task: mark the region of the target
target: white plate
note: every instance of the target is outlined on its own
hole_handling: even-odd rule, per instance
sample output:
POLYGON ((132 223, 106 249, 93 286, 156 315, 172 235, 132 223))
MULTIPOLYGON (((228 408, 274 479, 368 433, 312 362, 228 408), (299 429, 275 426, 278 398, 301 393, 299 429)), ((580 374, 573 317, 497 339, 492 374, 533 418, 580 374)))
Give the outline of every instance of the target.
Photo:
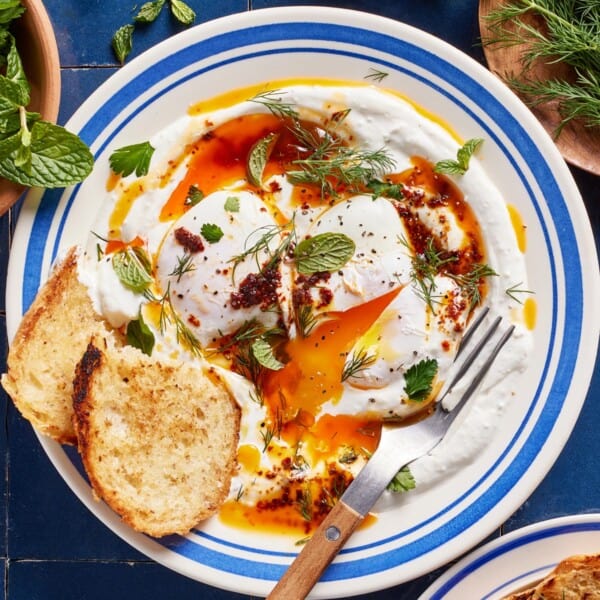
MULTIPOLYGON (((600 295, 595 247, 582 201, 566 166, 547 135, 525 107, 481 65, 440 40, 399 22, 352 11, 310 7, 252 11, 201 25, 165 41, 125 66, 85 102, 68 124, 88 142, 104 170, 110 149, 147 138, 184 112, 190 104, 234 88, 277 79, 312 77, 361 80, 372 68, 390 73, 385 82, 452 124, 463 138, 484 137, 488 174, 523 217, 528 233, 527 269, 538 307, 535 346, 525 375, 518 381, 519 397, 512 402, 488 447, 474 462, 434 487, 400 497, 398 504, 383 512, 375 525, 357 532, 315 589, 315 597, 345 597, 384 588, 419 576, 466 552, 502 522, 524 501, 554 462, 575 422, 589 384, 598 341, 599 311, 591 306, 600 295)), ((77 496, 105 523, 136 548, 170 568, 213 585, 249 594, 266 594, 298 551, 291 540, 228 529, 215 518, 187 537, 174 536, 158 541, 134 533, 104 506, 94 501, 75 454, 43 438, 39 441, 77 496)), ((106 173, 95 173, 83 184, 60 195, 48 192, 39 205, 33 197, 21 211, 11 257, 7 298, 8 327, 10 337, 60 249, 83 241, 96 215, 106 173)))
POLYGON ((516 591, 530 586, 546 576, 561 560, 576 554, 600 554, 600 513, 563 517, 534 524, 512 532, 480 548, 463 559, 441 577, 421 595, 420 600, 463 600, 468 597, 483 600, 498 600, 516 591))

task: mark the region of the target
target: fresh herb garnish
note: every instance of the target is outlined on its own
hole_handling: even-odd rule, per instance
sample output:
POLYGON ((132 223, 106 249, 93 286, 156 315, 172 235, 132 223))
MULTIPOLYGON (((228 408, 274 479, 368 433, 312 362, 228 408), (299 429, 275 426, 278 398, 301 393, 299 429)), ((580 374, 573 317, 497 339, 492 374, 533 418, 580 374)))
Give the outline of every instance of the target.
POLYGON ((114 253, 112 257, 112 265, 115 272, 121 283, 127 288, 136 293, 143 293, 149 288, 153 280, 151 272, 151 263, 145 251, 139 247, 133 247, 124 249, 114 253))
POLYGON ((272 348, 268 341, 263 337, 258 337, 251 343, 251 350, 254 357, 260 365, 270 370, 281 370, 285 365, 279 361, 275 356, 272 348))
POLYGON ((201 233, 205 240, 211 244, 216 243, 223 237, 224 233, 218 225, 209 223, 206 223, 201 226, 201 233))
MULTIPOLYGON (((292 168, 286 173, 290 182, 296 185, 308 184, 319 187, 323 195, 336 195, 336 183, 343 185, 354 191, 358 191, 369 182, 382 176, 393 168, 394 162, 385 148, 372 151, 343 145, 341 140, 328 134, 317 139, 314 135, 310 135, 302 141, 310 143, 311 153, 307 157, 292 161, 292 168)), ((301 131, 295 130, 297 136, 301 131)))
POLYGON ((229 196, 226 200, 224 204, 224 209, 228 212, 239 212, 240 208, 240 201, 239 197, 235 196, 229 196))
POLYGON ((113 36, 111 44, 116 57, 120 64, 124 64, 126 58, 132 50, 133 46, 133 33, 135 28, 133 24, 127 24, 120 27, 113 36))
POLYGON ((405 386, 404 390, 410 400, 419 402, 424 400, 431 394, 433 381, 437 373, 438 367, 437 359, 424 359, 413 365, 404 373, 405 381, 405 386))
POLYGON ((522 282, 520 282, 506 289, 505 292, 509 297, 519 304, 523 304, 523 300, 516 295, 518 294, 534 294, 535 292, 525 289, 521 289, 518 287, 522 285, 522 282))
POLYGON ((188 26, 192 24, 196 17, 196 13, 191 7, 181 0, 170 0, 171 12, 177 21, 183 24, 188 26))
POLYGON ((153 0, 155 1, 150 1, 143 4, 134 18, 134 21, 140 23, 150 23, 154 22, 160 13, 166 1, 167 0, 153 0))
POLYGON ((179 283, 184 274, 194 271, 196 268, 194 262, 193 254, 186 252, 181 256, 177 256, 177 264, 175 268, 167 276, 177 277, 176 282, 179 283))
POLYGON ((532 0, 512 0, 504 3, 486 17, 490 34, 483 39, 484 45, 496 44, 501 47, 523 45, 522 63, 524 71, 517 76, 507 75, 507 83, 523 96, 531 106, 549 102, 557 102, 562 121, 555 132, 558 136, 563 126, 573 119, 582 119, 589 126, 600 127, 600 60, 599 56, 600 22, 600 11, 596 1, 532 0), (539 61, 548 63, 569 65, 574 71, 572 78, 550 78, 538 79, 532 75, 534 63, 539 61), (543 20, 543 27, 534 27, 529 20, 531 14, 543 20))
POLYGON ((470 160, 473 155, 481 145, 483 143, 483 139, 479 138, 473 138, 468 140, 458 149, 456 160, 451 159, 439 161, 435 164, 434 172, 453 175, 463 175, 468 171, 470 160))
MULTIPOLYGON (((143 4, 139 9, 133 19, 134 23, 125 25, 119 28, 113 36, 112 41, 113 50, 120 63, 123 64, 130 53, 133 45, 133 34, 137 24, 147 25, 155 21, 158 17, 167 1, 165 0, 152 0, 143 4)), ((196 15, 193 9, 186 3, 182 0, 169 0, 170 9, 173 16, 179 23, 188 26, 194 22, 196 15)))
POLYGON ((415 488, 416 484, 415 480, 408 466, 405 466, 398 471, 387 487, 388 490, 394 492, 405 492, 415 488))
POLYGON ((253 232, 246 240, 244 250, 241 254, 232 257, 231 261, 234 265, 232 272, 232 277, 235 281, 235 273, 236 267, 248 257, 254 257, 259 273, 274 268, 277 263, 288 253, 295 242, 296 237, 295 233, 294 222, 291 221, 282 226, 274 225, 266 225, 253 232), (273 240, 279 240, 276 247, 272 250, 273 240), (256 241, 250 245, 248 245, 251 239, 256 241))
POLYGON ((160 307, 159 323, 161 334, 164 334, 168 325, 172 325, 175 329, 176 339, 177 343, 182 344, 187 347, 190 352, 198 357, 201 353, 201 346, 200 342, 174 309, 171 300, 170 281, 165 292, 161 298, 155 298, 154 300, 159 303, 160 307))
POLYGON ((499 275, 489 265, 482 263, 474 263, 469 271, 463 274, 456 274, 447 273, 459 286, 462 294, 466 297, 469 303, 469 309, 471 310, 480 303, 481 299, 480 286, 481 280, 486 277, 495 276, 499 275))
POLYGON ((192 184, 189 188, 184 203, 185 206, 194 206, 198 204, 204 197, 202 190, 196 185, 192 184))
POLYGON ((331 272, 341 268, 353 257, 356 247, 354 241, 345 234, 339 233, 325 232, 306 239, 297 244, 294 254, 297 270, 303 274, 310 274, 327 271, 331 272))
POLYGON ((369 354, 364 348, 354 352, 345 363, 342 371, 341 380, 343 382, 352 377, 360 377, 360 373, 374 363, 376 358, 375 355, 369 354))
POLYGON ((381 196, 397 200, 401 200, 404 198, 403 191, 403 184, 399 183, 392 183, 375 179, 367 181, 366 188, 373 193, 372 194, 374 200, 381 196))
POLYGON ((249 183, 257 187, 262 187, 262 182, 264 170, 269 159, 271 152, 278 137, 277 133, 273 132, 258 140, 253 146, 249 153, 247 161, 247 174, 249 183))
POLYGON ((296 326, 299 332, 302 337, 308 337, 319 321, 318 316, 314 313, 310 304, 303 304, 296 308, 295 313, 294 312, 296 326))
POLYGON ((30 100, 30 88, 14 38, 8 30, 13 21, 25 11, 19 0, 9 0, 0 5, 0 38, 1 42, 0 63, 4 65, 4 70, 0 77, 0 176, 25 186, 37 186, 45 188, 65 187, 82 181, 92 171, 94 159, 85 143, 76 135, 59 126, 41 119, 41 115, 27 110, 30 100))
POLYGON ((380 82, 384 79, 390 74, 372 67, 368 70, 371 71, 363 78, 368 79, 370 79, 375 81, 380 82))
POLYGON ((137 320, 133 320, 128 323, 126 331, 126 335, 128 344, 137 348, 150 357, 155 343, 155 338, 153 333, 144 320, 141 309, 137 320))
POLYGON ((119 174, 123 176, 127 176, 134 172, 137 177, 147 175, 154 150, 153 146, 147 141, 130 145, 115 150, 109 157, 109 163, 112 170, 115 174, 119 174))
POLYGON ((282 94, 277 90, 270 90, 268 91, 262 92, 249 99, 249 101, 262 105, 275 116, 282 118, 290 118, 296 120, 299 116, 297 111, 293 104, 284 102, 282 94))
MULTIPOLYGON (((435 247, 435 243, 433 237, 429 237, 423 252, 414 254, 411 259, 412 265, 412 270, 410 274, 411 280, 418 294, 425 302, 432 312, 435 313, 434 303, 435 297, 436 283, 435 278, 446 264, 457 261, 457 257, 453 255, 445 255, 435 247)), ((405 238, 401 238, 400 242, 412 251, 410 244, 405 238)))

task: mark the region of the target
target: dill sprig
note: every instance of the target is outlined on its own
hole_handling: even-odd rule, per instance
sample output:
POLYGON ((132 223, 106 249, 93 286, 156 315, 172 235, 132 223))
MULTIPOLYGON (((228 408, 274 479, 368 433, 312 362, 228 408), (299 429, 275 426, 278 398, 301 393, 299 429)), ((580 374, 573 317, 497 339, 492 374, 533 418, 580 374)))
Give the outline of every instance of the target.
POLYGON ((282 226, 274 225, 266 225, 254 231, 247 239, 245 243, 243 252, 233 257, 231 261, 234 265, 232 272, 232 277, 235 282, 235 271, 238 265, 250 256, 254 258, 259 272, 274 268, 288 253, 293 245, 296 241, 295 229, 293 220, 282 226), (280 238, 275 248, 272 250, 272 242, 280 238), (249 239, 256 239, 257 240, 249 245, 249 239))
POLYGON ((353 353, 345 363, 342 371, 341 380, 343 382, 352 377, 360 377, 360 373, 366 369, 375 362, 376 358, 374 354, 369 354, 366 349, 362 348, 353 353))
POLYGON ((269 90, 267 91, 258 93, 253 97, 249 99, 249 101, 262 105, 272 114, 280 118, 286 118, 297 119, 299 115, 294 105, 283 100, 283 93, 278 90, 269 90))
POLYGON ((163 335, 169 325, 174 326, 177 343, 184 345, 193 355, 200 356, 202 353, 202 348, 200 342, 178 314, 172 304, 171 298, 170 281, 162 297, 152 299, 160 304, 159 325, 159 329, 163 335))
POLYGON ((574 119, 580 119, 588 126, 600 126, 600 2, 596 0, 511 0, 490 13, 487 18, 490 34, 482 41, 487 45, 494 44, 502 47, 525 44, 522 57, 523 71, 519 76, 510 75, 505 79, 531 106, 553 101, 557 102, 562 121, 556 132, 557 136, 566 123, 574 119), (573 69, 573 80, 550 78, 543 80, 532 79, 528 74, 533 64, 540 61, 550 64, 565 63, 573 69), (531 21, 531 15, 543 21, 543 28, 531 21))
POLYGON ((184 274, 194 271, 196 268, 193 261, 193 255, 185 251, 182 256, 176 256, 177 264, 174 268, 168 275, 170 276, 177 277, 176 282, 179 283, 184 274))

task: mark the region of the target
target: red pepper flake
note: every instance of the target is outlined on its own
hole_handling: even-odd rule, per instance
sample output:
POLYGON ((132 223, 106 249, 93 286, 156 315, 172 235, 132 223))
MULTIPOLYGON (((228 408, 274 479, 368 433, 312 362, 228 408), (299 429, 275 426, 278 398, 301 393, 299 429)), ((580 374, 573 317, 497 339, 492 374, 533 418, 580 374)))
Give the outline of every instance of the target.
POLYGON ((281 281, 281 275, 277 269, 268 268, 259 273, 251 273, 245 277, 241 283, 237 292, 232 292, 230 296, 230 303, 232 308, 236 309, 247 308, 259 305, 262 310, 266 310, 278 301, 277 289, 280 285, 281 281))
POLYGON ((188 322, 195 327, 199 327, 200 325, 200 320, 194 315, 189 315, 188 318, 188 322))
POLYGON ((178 227, 174 233, 176 241, 190 253, 196 253, 204 251, 204 245, 200 236, 191 232, 187 229, 183 227, 178 227))

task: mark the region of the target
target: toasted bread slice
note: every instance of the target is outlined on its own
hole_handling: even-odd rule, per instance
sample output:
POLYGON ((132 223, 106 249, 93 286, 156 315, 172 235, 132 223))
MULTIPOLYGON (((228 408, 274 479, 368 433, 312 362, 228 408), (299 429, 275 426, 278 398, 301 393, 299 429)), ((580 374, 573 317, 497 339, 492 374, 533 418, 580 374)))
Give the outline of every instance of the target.
POLYGON ((504 600, 524 600, 529 599, 542 600, 569 600, 596 599, 600 598, 600 555, 574 555, 560 562, 551 573, 535 586, 529 589, 508 597, 504 600))
POLYGON ((90 481, 97 496, 102 499, 134 529, 156 537, 174 533, 184 534, 201 521, 215 513, 227 497, 236 461, 240 416, 239 407, 215 374, 190 364, 165 362, 149 357, 132 347, 114 348, 103 339, 91 341, 76 369, 73 398, 79 450, 90 481))
POLYGON ((76 444, 76 438, 72 422, 72 384, 75 366, 85 350, 92 335, 109 333, 102 318, 95 312, 86 287, 78 279, 77 269, 78 251, 74 246, 55 268, 46 282, 40 289, 33 303, 24 316, 9 350, 7 361, 7 373, 2 376, 1 383, 22 415, 32 423, 36 429, 61 443, 76 444))

